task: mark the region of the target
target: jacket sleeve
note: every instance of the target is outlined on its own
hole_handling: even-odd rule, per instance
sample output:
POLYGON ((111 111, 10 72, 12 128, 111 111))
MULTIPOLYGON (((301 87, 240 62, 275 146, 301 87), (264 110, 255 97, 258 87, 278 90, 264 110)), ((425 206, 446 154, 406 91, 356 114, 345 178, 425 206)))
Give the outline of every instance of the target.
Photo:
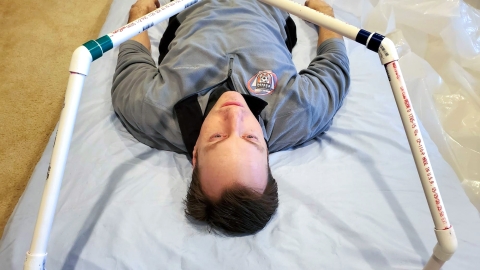
POLYGON ((118 117, 126 129, 139 141, 151 147, 163 150, 173 151, 179 153, 185 153, 185 148, 182 141, 178 139, 181 135, 175 118, 173 115, 172 104, 178 100, 178 93, 172 93, 168 90, 171 86, 161 74, 149 51, 141 44, 135 41, 127 41, 120 46, 116 70, 113 78, 112 91, 111 89, 113 107, 118 117))
POLYGON ((323 42, 317 49, 317 56, 311 62, 308 68, 299 72, 301 79, 299 86, 303 91, 305 99, 315 103, 315 108, 323 111, 323 122, 330 122, 335 114, 341 106, 346 95, 350 84, 350 79, 349 62, 343 40, 337 39, 330 39, 323 42))
POLYGON ((113 78, 113 82, 111 91, 113 108, 123 124, 131 134, 137 137, 137 134, 141 134, 145 133, 144 118, 144 100, 147 93, 154 84, 158 84, 159 71, 148 49, 138 42, 134 41, 127 41, 120 46, 116 69, 113 78))
POLYGON ((334 116, 341 106, 349 88, 350 82, 349 62, 343 40, 337 39, 330 39, 323 42, 317 49, 317 55, 311 62, 307 68, 300 71, 298 75, 294 77, 290 80, 287 92, 279 105, 283 107, 275 118, 275 125, 269 144, 272 152, 277 151, 298 145, 303 143, 318 136, 329 128, 334 116))

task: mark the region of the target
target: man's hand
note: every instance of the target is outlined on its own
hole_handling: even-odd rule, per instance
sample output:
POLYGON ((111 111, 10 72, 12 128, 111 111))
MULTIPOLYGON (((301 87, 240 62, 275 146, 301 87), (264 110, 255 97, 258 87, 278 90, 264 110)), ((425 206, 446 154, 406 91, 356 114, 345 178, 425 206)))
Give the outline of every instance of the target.
MULTIPOLYGON (((325 14, 329 16, 334 17, 334 15, 333 8, 324 1, 322 0, 308 0, 305 2, 305 6, 325 14)), ((320 46, 325 40, 333 38, 337 38, 343 40, 342 36, 338 34, 323 27, 319 27, 319 33, 318 42, 317 46, 320 46)))
MULTIPOLYGON (((159 0, 138 0, 133 6, 132 4, 129 14, 129 18, 128 23, 129 23, 151 12, 160 7, 159 0)), ((151 46, 147 31, 146 29, 145 31, 136 36, 130 39, 140 43, 144 46, 151 52, 151 46)))
POLYGON ((137 0, 137 2, 131 6, 131 8, 129 14, 129 22, 130 22, 139 18, 151 12, 160 7, 159 1, 157 0, 137 0))
POLYGON ((325 2, 322 0, 308 0, 305 2, 305 6, 330 16, 334 17, 334 15, 333 8, 325 2))

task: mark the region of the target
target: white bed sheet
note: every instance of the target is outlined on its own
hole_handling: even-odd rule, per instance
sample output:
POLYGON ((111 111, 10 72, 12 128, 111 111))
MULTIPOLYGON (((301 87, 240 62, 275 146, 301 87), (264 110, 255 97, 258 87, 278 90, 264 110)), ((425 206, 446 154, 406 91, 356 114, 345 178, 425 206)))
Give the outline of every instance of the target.
MULTIPOLYGON (((155 150, 139 143, 125 130, 115 115, 111 105, 110 90, 118 49, 108 53, 93 64, 85 85, 48 249, 47 269, 355 269, 421 269, 428 259, 436 242, 432 221, 385 72, 376 55, 353 42, 347 41, 352 79, 351 89, 330 130, 323 137, 289 151, 272 154, 270 160, 274 177, 278 180, 280 204, 278 211, 266 228, 254 236, 227 237, 208 232, 204 226, 187 222, 182 201, 186 194, 192 167, 183 155, 155 150)), ((480 217, 468 200, 454 172, 441 156, 436 147, 425 132, 426 143, 450 220, 456 231, 459 242, 458 251, 443 269, 478 269, 480 262, 480 217)), ((0 269, 21 269, 26 252, 29 248, 53 144, 53 135, 6 228, 0 244, 0 269)), ((299 69, 305 67, 313 56, 316 37, 315 27, 295 18, 299 41, 294 51, 295 62, 299 69)), ((101 36, 125 24, 131 1, 114 0, 101 36)), ((361 23, 346 10, 336 10, 337 17, 356 25, 361 23)), ((155 49, 166 23, 149 30, 155 49)))

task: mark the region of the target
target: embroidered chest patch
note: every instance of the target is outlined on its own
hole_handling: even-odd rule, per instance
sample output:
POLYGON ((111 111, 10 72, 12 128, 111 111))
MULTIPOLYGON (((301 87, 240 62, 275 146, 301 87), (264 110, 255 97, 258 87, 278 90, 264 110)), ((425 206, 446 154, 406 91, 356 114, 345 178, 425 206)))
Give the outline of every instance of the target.
POLYGON ((257 95, 267 95, 272 93, 275 89, 277 85, 277 77, 275 73, 274 73, 270 70, 265 70, 259 72, 248 81, 247 86, 248 89, 252 94, 257 95))

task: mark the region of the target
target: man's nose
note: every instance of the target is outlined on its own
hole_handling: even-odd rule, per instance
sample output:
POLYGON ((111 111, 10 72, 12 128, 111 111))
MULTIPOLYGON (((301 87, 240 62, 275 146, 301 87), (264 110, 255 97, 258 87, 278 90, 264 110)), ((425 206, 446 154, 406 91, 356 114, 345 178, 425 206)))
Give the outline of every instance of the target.
POLYGON ((227 117, 228 125, 230 129, 230 132, 235 133, 239 133, 241 132, 244 115, 243 111, 241 107, 233 106, 231 107, 229 111, 228 110, 227 117))

